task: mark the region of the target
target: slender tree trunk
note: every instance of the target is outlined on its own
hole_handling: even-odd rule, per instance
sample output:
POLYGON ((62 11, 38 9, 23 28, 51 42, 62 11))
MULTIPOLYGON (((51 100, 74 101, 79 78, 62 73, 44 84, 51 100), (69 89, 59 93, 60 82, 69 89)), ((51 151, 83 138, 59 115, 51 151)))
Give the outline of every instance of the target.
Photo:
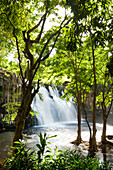
POLYGON ((88 127, 89 129, 90 136, 89 141, 90 142, 92 138, 92 133, 90 125, 88 120, 87 113, 85 108, 84 97, 84 91, 83 94, 83 107, 85 115, 85 119, 88 127))
POLYGON ((102 145, 102 153, 104 153, 103 156, 103 160, 106 161, 106 141, 107 143, 106 136, 106 128, 107 120, 106 109, 103 108, 103 107, 102 105, 103 116, 103 124, 102 135, 101 139, 102 145))
POLYGON ((76 91, 77 105, 77 112, 78 126, 77 136, 76 143, 79 144, 80 144, 82 140, 81 135, 81 80, 77 80, 79 79, 78 76, 78 71, 76 57, 75 58, 75 63, 74 67, 75 75, 76 91), (79 84, 80 82, 80 86, 79 88, 79 84))
POLYGON ((102 143, 105 144, 106 142, 106 130, 107 118, 105 114, 107 113, 103 113, 103 124, 102 137, 102 143))
POLYGON ((92 150, 92 131, 87 117, 87 113, 85 108, 84 99, 84 90, 83 93, 83 107, 85 115, 85 119, 87 123, 89 130, 90 134, 89 143, 89 157, 90 155, 93 156, 93 153, 91 152, 92 150))
POLYGON ((91 147, 91 151, 92 153, 96 152, 97 148, 96 141, 96 99, 97 89, 96 74, 95 58, 94 52, 93 41, 94 40, 91 40, 92 45, 92 49, 93 63, 93 69, 94 83, 93 98, 93 113, 92 117, 93 127, 93 131, 92 140, 90 144, 91 144, 90 149, 91 147))
MULTIPOLYGON (((82 139, 81 138, 81 102, 80 97, 79 95, 77 102, 78 106, 77 104, 77 111, 78 109, 77 114, 78 122, 78 126, 77 139, 76 138, 77 144, 80 144, 82 139)), ((80 93, 79 92, 79 94, 80 94, 80 93)))
POLYGON ((105 100, 103 100, 102 104, 103 118, 103 125, 102 134, 101 141, 104 145, 107 141, 106 138, 106 132, 107 126, 106 128, 107 122, 107 121, 112 105, 112 101, 111 99, 111 103, 110 103, 108 111, 107 110, 105 103, 105 100))
MULTIPOLYGON (((102 94, 103 92, 102 96, 103 100, 101 104, 103 115, 103 127, 101 140, 102 144, 106 144, 107 140, 106 139, 106 129, 107 119, 109 115, 112 105, 113 98, 111 101, 108 108, 108 112, 107 109, 107 107, 105 102, 106 98, 105 92, 106 88, 106 84, 107 80, 105 80, 103 87, 103 89, 102 94)), ((113 85, 113 84, 111 84, 107 91, 107 93, 108 95, 110 91, 113 85)))

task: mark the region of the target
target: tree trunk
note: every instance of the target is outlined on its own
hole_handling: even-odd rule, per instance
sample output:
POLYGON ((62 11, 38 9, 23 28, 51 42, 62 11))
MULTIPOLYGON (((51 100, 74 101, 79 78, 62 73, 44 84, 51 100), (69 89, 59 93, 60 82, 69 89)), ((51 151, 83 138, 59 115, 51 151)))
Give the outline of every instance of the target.
POLYGON ((92 46, 92 50, 93 62, 93 69, 94 83, 93 98, 93 113, 92 117, 93 127, 93 133, 92 138, 90 144, 92 146, 90 146, 92 154, 95 152, 96 152, 97 148, 96 141, 96 98, 97 88, 96 75, 96 71, 95 60, 94 49, 93 44, 93 40, 91 39, 92 46))
POLYGON ((103 115, 103 125, 102 134, 101 141, 104 145, 106 142, 106 128, 107 118, 106 109, 104 97, 104 89, 103 91, 103 102, 101 103, 103 115))
POLYGON ((21 110, 21 112, 18 112, 17 122, 16 127, 15 133, 13 141, 13 146, 15 146, 15 142, 14 144, 15 141, 19 141, 20 138, 22 141, 23 137, 24 136, 22 136, 25 124, 24 111, 25 110, 21 110))
POLYGON ((76 91, 77 95, 76 93, 77 99, 77 112, 78 124, 77 139, 76 140, 77 144, 80 144, 82 139, 81 136, 81 80, 77 80, 79 79, 78 76, 77 64, 76 57, 75 58, 75 75, 76 87, 76 91), (79 84, 80 82, 80 86, 79 88, 79 84))
POLYGON ((81 138, 81 103, 80 96, 77 101, 78 106, 77 107, 78 111, 77 111, 78 125, 78 132, 76 142, 77 140, 77 144, 80 144, 82 139, 81 138))
POLYGON ((83 107, 85 115, 85 118, 87 125, 88 126, 90 135, 89 142, 90 143, 92 139, 92 133, 90 125, 87 117, 87 113, 85 108, 84 97, 84 91, 83 94, 83 107))
POLYGON ((103 144, 107 143, 106 142, 106 127, 107 119, 105 113, 103 116, 103 126, 102 135, 102 139, 101 139, 103 144))
MULTIPOLYGON (((31 104, 34 97, 34 94, 31 93, 31 90, 27 90, 27 91, 26 95, 25 93, 22 99, 21 105, 18 110, 17 119, 17 121, 15 133, 13 140, 13 146, 17 145, 15 143, 15 141, 19 141, 20 138, 22 141, 23 137, 23 132, 25 125, 25 120, 29 113, 31 109, 31 104)), ((15 151, 14 152, 15 154, 15 151)))
POLYGON ((103 124, 102 135, 101 139, 102 145, 102 153, 104 153, 103 156, 103 160, 106 161, 106 141, 107 143, 106 138, 106 130, 107 118, 106 111, 106 107, 103 107, 104 106, 103 102, 102 104, 103 118, 103 124))
MULTIPOLYGON (((95 105, 95 101, 94 102, 93 104, 94 104, 93 108, 94 106, 93 111, 93 119, 92 117, 93 121, 92 120, 93 124, 93 136, 92 143, 93 141, 92 146, 94 148, 92 148, 95 153, 97 149, 96 142, 96 112, 95 105)), ((96 94, 94 94, 94 100, 95 100, 96 100, 95 97, 96 94)))

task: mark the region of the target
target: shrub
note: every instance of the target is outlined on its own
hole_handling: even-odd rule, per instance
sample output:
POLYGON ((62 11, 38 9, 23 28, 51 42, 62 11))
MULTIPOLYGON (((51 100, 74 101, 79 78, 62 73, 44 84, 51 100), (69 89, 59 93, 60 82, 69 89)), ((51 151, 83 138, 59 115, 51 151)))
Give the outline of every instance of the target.
POLYGON ((99 159, 87 157, 84 157, 77 153, 75 152, 77 151, 70 151, 66 150, 63 154, 59 154, 56 158, 48 161, 46 161, 42 164, 40 165, 39 169, 41 170, 45 169, 43 170, 49 170, 47 169, 52 170, 105 170, 110 169, 110 166, 106 163, 101 163, 100 164, 99 159))

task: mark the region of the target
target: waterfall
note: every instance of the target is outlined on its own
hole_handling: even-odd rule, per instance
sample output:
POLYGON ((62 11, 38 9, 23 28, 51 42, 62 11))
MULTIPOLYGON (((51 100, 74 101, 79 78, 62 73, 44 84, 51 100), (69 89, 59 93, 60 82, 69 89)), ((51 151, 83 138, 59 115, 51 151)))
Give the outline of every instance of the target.
POLYGON ((57 88, 54 88, 54 89, 50 86, 49 85, 47 90, 45 87, 40 87, 39 92, 40 93, 35 95, 35 96, 32 103, 32 109, 37 112, 39 116, 37 116, 38 124, 39 125, 48 125, 56 123, 67 122, 77 121, 76 120, 76 110, 74 105, 72 101, 72 99, 69 99, 71 100, 67 102, 65 99, 61 99, 57 88), (40 94, 42 95, 43 101, 41 100, 40 99, 39 95, 40 94))

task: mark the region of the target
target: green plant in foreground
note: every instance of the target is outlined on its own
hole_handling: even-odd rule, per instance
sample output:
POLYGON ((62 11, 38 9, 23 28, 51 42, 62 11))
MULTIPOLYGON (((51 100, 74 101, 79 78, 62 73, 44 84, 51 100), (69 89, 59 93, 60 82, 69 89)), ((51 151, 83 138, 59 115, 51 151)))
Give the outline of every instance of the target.
POLYGON ((6 166, 8 170, 17 170, 15 169, 19 170, 23 170, 32 169, 33 166, 34 168, 36 163, 35 160, 35 156, 34 158, 35 154, 35 151, 30 151, 30 149, 26 149, 26 145, 20 142, 16 142, 16 146, 17 152, 14 156, 11 156, 11 158, 9 158, 4 161, 4 165, 6 166))
POLYGON ((14 148, 13 146, 13 149, 17 150, 17 153, 13 156, 10 157, 12 158, 7 158, 4 162, 4 164, 7 168, 7 170, 32 170, 39 169, 39 164, 45 159, 43 158, 47 159, 51 157, 51 150, 48 146, 47 149, 49 149, 45 151, 46 147, 49 142, 47 142, 47 138, 48 139, 56 136, 47 137, 47 135, 48 134, 44 133, 44 137, 40 131, 39 137, 40 139, 40 143, 36 145, 38 149, 37 153, 36 151, 31 151, 31 148, 27 149, 26 144, 27 143, 20 141, 22 142, 14 142, 16 143, 16 147, 14 148), (45 153, 45 157, 44 155, 45 153))
POLYGON ((98 170, 109 170, 111 169, 109 165, 106 163, 100 163, 98 159, 94 158, 86 157, 81 156, 81 155, 76 153, 76 151, 67 151, 69 150, 64 151, 58 150, 57 146, 56 149, 55 155, 52 155, 52 153, 51 148, 47 147, 48 142, 47 141, 47 140, 52 137, 47 137, 46 132, 43 136, 41 132, 39 135, 40 141, 40 143, 35 145, 38 147, 38 151, 31 151, 31 150, 26 148, 26 144, 21 142, 16 142, 16 146, 17 152, 15 155, 10 158, 6 159, 4 162, 4 166, 5 166, 7 170, 98 170))
POLYGON ((45 161, 44 163, 40 165, 39 169, 44 170, 42 169, 47 170, 49 169, 50 170, 110 170, 111 168, 107 163, 103 162, 100 163, 98 159, 94 158, 86 157, 81 156, 81 155, 76 153, 76 151, 70 151, 66 150, 63 154, 59 154, 54 160, 54 157, 51 161, 49 160, 50 161, 45 161))

